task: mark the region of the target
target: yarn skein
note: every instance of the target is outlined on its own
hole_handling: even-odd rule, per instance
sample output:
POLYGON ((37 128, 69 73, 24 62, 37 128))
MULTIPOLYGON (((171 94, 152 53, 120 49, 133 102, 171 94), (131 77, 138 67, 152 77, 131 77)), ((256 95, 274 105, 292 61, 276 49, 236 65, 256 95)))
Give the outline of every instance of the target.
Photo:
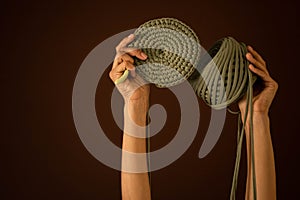
POLYGON ((251 76, 251 80, 248 79, 248 73, 252 74, 248 69, 249 63, 245 56, 247 52, 246 44, 238 43, 233 37, 226 37, 216 42, 213 46, 203 58, 199 65, 203 65, 205 61, 205 67, 201 66, 199 70, 195 70, 194 73, 188 80, 194 89, 197 95, 203 99, 208 105, 215 109, 223 109, 240 99, 244 95, 247 90, 247 86, 248 84, 252 85, 256 81, 256 76, 251 76), (207 62, 208 59, 204 57, 210 58, 209 62, 207 62))
POLYGON ((201 56, 201 48, 199 40, 193 30, 181 21, 173 18, 161 18, 148 21, 140 26, 135 32, 136 39, 127 47, 142 49, 147 55, 148 59, 144 61, 134 58, 137 73, 148 82, 153 83, 158 87, 168 87, 177 85, 186 80, 190 83, 197 95, 202 98, 205 103, 214 109, 223 109, 238 101, 245 93, 247 105, 244 122, 242 123, 240 113, 238 119, 238 130, 237 137, 238 141, 237 148, 235 165, 230 196, 230 200, 235 200, 235 195, 237 186, 240 161, 245 124, 249 113, 250 129, 250 133, 251 165, 253 173, 253 196, 256 200, 256 185, 254 156, 253 121, 253 115, 252 100, 253 96, 252 85, 256 81, 257 77, 248 69, 249 63, 245 56, 247 52, 246 45, 238 42, 233 37, 227 37, 217 41, 207 53, 201 56))
POLYGON ((247 50, 245 43, 238 43, 233 37, 226 37, 216 42, 213 46, 203 58, 203 60, 198 65, 200 70, 195 70, 191 77, 188 80, 198 96, 199 96, 210 106, 215 109, 222 109, 238 101, 246 92, 246 103, 245 118, 242 124, 241 115, 240 112, 238 118, 237 148, 235 165, 230 196, 230 200, 236 200, 235 195, 237 186, 239 169, 245 126, 249 111, 250 117, 250 134, 251 166, 253 174, 253 196, 255 200, 257 195, 255 170, 254 151, 253 126, 253 110, 252 105, 253 94, 252 87, 257 78, 248 68, 249 64, 248 60, 245 57, 247 50))

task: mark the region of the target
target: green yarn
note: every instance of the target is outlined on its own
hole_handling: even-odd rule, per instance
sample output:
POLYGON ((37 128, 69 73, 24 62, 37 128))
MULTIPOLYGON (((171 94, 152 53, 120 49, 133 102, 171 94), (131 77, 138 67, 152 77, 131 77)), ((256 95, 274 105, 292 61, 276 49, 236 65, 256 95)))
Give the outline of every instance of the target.
POLYGON ((135 58, 136 70, 139 75, 145 80, 155 84, 159 87, 170 87, 179 84, 187 79, 194 71, 200 57, 200 46, 198 38, 192 29, 179 20, 171 18, 161 18, 159 19, 151 20, 141 25, 135 32, 135 40, 127 46, 142 49, 148 56, 147 60, 143 61, 135 58))
POLYGON ((208 105, 215 109, 222 109, 235 102, 245 94, 247 88, 245 87, 249 84, 251 85, 256 80, 256 76, 253 76, 251 83, 248 79, 248 67, 249 63, 245 57, 247 50, 245 44, 239 43, 232 37, 228 37, 222 39, 215 43, 209 51, 209 57, 213 57, 212 58, 201 71, 201 76, 198 71, 195 71, 193 76, 189 80, 197 95, 201 97, 208 105))
POLYGON ((192 29, 182 22, 176 19, 170 18, 161 18, 148 21, 140 26, 135 32, 136 39, 127 47, 142 49, 147 55, 148 59, 144 61, 134 58, 137 73, 145 80, 159 87, 170 87, 181 83, 186 80, 191 84, 196 94, 204 100, 206 104, 215 109, 222 109, 236 102, 246 94, 247 107, 245 111, 245 118, 242 124, 240 112, 238 117, 237 150, 230 199, 235 200, 235 195, 237 186, 242 146, 247 118, 249 112, 250 122, 250 132, 251 166, 253 174, 253 196, 256 200, 256 186, 254 154, 253 115, 253 94, 252 87, 257 78, 248 68, 249 63, 245 56, 247 52, 246 44, 237 42, 233 37, 227 37, 220 40, 215 43, 208 53, 201 55, 201 47, 198 38, 192 29))
POLYGON ((256 179, 255 172, 253 126, 253 106, 252 102, 253 98, 253 94, 252 87, 257 78, 248 68, 249 64, 248 60, 245 57, 247 50, 246 45, 242 43, 239 43, 231 37, 227 37, 216 42, 203 60, 204 66, 200 73, 196 70, 189 80, 197 95, 201 97, 208 105, 215 109, 222 109, 238 101, 246 92, 246 106, 244 123, 241 120, 241 115, 239 112, 238 121, 238 129, 237 138, 238 142, 237 146, 236 159, 230 197, 231 200, 236 200, 235 195, 237 186, 243 139, 248 113, 250 111, 250 124, 251 164, 253 175, 253 196, 256 200, 256 179), (211 56, 211 60, 206 58, 211 56))

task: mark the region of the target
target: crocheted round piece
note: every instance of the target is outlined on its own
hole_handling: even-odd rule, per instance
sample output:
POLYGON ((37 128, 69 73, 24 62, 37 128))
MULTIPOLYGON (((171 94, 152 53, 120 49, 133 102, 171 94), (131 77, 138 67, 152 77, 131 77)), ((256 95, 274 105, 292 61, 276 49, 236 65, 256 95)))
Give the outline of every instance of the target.
POLYGON ((199 61, 200 53, 200 46, 198 38, 192 29, 182 22, 176 19, 170 18, 161 18, 157 19, 151 20, 141 25, 135 32, 135 40, 127 46, 130 47, 141 49, 146 53, 148 57, 145 61, 135 58, 136 71, 142 78, 151 83, 155 84, 159 87, 168 87, 176 85, 184 81, 192 74, 195 69, 195 67, 199 61))
POLYGON ((218 109, 224 108, 232 103, 236 102, 246 91, 248 84, 252 83, 256 80, 256 76, 252 76, 252 74, 248 68, 249 63, 245 56, 247 52, 246 45, 242 43, 238 43, 235 39, 231 37, 227 37, 217 41, 209 51, 209 56, 212 58, 206 65, 200 73, 198 79, 194 80, 189 80, 194 89, 197 94, 209 105, 213 108, 218 109), (252 77, 252 81, 249 81, 248 74, 250 73, 252 77))

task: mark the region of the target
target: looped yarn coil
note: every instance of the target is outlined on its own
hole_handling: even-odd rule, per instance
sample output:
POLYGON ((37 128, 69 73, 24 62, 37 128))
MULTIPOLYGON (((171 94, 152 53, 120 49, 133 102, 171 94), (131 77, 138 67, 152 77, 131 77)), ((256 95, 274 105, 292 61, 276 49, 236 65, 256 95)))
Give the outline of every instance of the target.
POLYGON ((253 121, 253 114, 252 101, 253 95, 252 86, 257 77, 248 69, 249 63, 245 56, 247 52, 246 44, 237 42, 233 37, 227 37, 217 41, 207 53, 201 56, 201 48, 199 40, 193 30, 181 21, 171 18, 161 18, 148 21, 140 26, 134 33, 136 37, 134 41, 127 46, 129 47, 141 49, 147 54, 148 59, 144 61, 134 58, 137 73, 148 82, 156 84, 159 87, 168 87, 177 85, 186 80, 191 84, 196 94, 200 97, 210 106, 215 109, 222 109, 236 102, 246 93, 246 98, 247 106, 246 108, 244 122, 242 123, 240 113, 238 118, 237 149, 235 166, 230 197, 231 200, 235 200, 235 195, 237 186, 240 160, 244 133, 245 129, 244 124, 246 123, 249 112, 250 129, 251 157, 251 166, 253 174, 253 196, 256 200, 256 185, 254 156, 253 121))
POLYGON ((200 72, 196 70, 193 75, 188 79, 190 83, 194 89, 197 95, 203 99, 208 105, 215 109, 222 109, 226 107, 235 102, 244 95, 247 89, 248 84, 252 85, 256 80, 256 76, 251 76, 251 80, 248 79, 248 74, 251 73, 248 69, 249 62, 245 57, 247 50, 246 45, 242 43, 238 43, 234 38, 230 37, 226 37, 216 42, 213 46, 204 57, 205 59, 205 56, 210 58, 209 62, 203 67, 201 67, 200 72))
POLYGON ((233 37, 226 37, 216 42, 208 52, 208 54, 212 59, 207 62, 207 58, 203 61, 205 65, 201 72, 195 71, 196 75, 189 79, 189 81, 197 94, 210 106, 215 109, 222 109, 238 101, 246 92, 246 105, 244 121, 241 120, 241 113, 239 113, 238 120, 237 147, 236 158, 232 183, 230 198, 232 200, 236 199, 235 195, 237 187, 240 161, 242 149, 243 140, 245 132, 245 125, 247 121, 249 112, 250 132, 250 141, 251 161, 253 192, 253 197, 255 200, 257 196, 255 168, 254 149, 253 120, 253 106, 252 102, 253 98, 253 94, 252 87, 257 78, 248 68, 249 62, 246 58, 247 49, 245 43, 238 43, 233 37))

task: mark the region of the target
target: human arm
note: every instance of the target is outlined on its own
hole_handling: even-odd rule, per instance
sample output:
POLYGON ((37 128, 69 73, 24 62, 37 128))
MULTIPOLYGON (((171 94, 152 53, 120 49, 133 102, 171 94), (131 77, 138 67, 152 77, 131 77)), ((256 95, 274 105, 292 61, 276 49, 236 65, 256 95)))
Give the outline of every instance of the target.
MULTIPOLYGON (((269 114, 269 109, 278 88, 278 84, 271 78, 267 69, 265 61, 262 58, 250 45, 248 48, 249 53, 246 56, 251 63, 248 68, 254 73, 260 77, 263 82, 262 89, 253 97, 253 128, 254 150, 256 181, 257 191, 257 199, 276 199, 276 183, 275 168, 273 148, 271 139, 269 114)), ((247 149, 247 161, 248 167, 246 189, 245 200, 253 199, 253 187, 252 180, 253 172, 251 166, 251 152, 250 148, 251 142, 249 128, 249 121, 247 121, 245 125, 245 129, 247 149)), ((238 104, 242 114, 242 118, 243 120, 246 107, 246 100, 244 97, 238 104)))
POLYGON ((143 199, 147 200, 151 199, 148 172, 142 172, 138 173, 132 172, 135 165, 138 168, 147 167, 147 159, 146 154, 141 154, 146 152, 146 138, 141 136, 145 136, 146 132, 145 125, 146 127, 146 116, 149 104, 149 95, 150 91, 149 87, 135 72, 135 68, 133 64, 133 60, 131 56, 135 56, 140 59, 144 60, 148 57, 139 50, 127 49, 126 45, 132 41, 134 37, 132 35, 121 41, 121 43, 116 48, 117 54, 112 69, 110 73, 110 77, 114 82, 121 77, 125 70, 129 70, 129 76, 125 81, 116 85, 123 97, 125 102, 124 109, 124 130, 122 146, 122 166, 121 179, 122 199, 127 200, 138 200, 143 199), (140 159, 136 159, 135 157, 127 156, 131 153, 138 153, 141 155, 140 159), (139 137, 133 135, 138 133, 139 137))
MULTIPOLYGON (((150 194, 150 189, 148 173, 147 172, 141 173, 131 173, 122 170, 125 168, 132 168, 131 166, 139 165, 138 168, 142 166, 147 167, 147 159, 146 154, 144 156, 142 159, 128 158, 123 154, 122 167, 121 180, 122 194, 122 198, 125 200, 130 199, 134 200, 138 200, 142 199, 149 200, 151 199, 150 194), (125 167, 128 163, 130 167, 125 167)), ((129 120, 126 118, 130 116, 134 123, 135 123, 139 126, 144 127, 146 126, 146 115, 148 107, 148 102, 139 100, 130 103, 124 108, 124 112, 128 112, 129 116, 125 116, 125 122, 129 120)), ((123 140, 123 151, 136 152, 134 153, 146 153, 146 140, 145 138, 139 138, 132 136, 132 132, 129 134, 124 131, 123 140)), ((145 128, 139 131, 139 134, 143 134, 145 137, 146 133, 145 128)))

